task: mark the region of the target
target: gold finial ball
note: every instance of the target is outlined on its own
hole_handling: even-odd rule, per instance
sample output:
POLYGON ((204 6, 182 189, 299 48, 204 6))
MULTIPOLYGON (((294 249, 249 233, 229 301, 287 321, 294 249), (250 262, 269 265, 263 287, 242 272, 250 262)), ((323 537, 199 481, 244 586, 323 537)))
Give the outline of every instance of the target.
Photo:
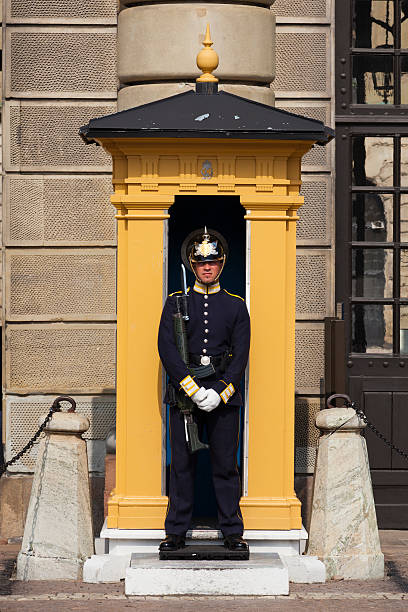
POLYGON ((218 55, 215 50, 211 48, 213 41, 211 41, 209 24, 207 24, 206 34, 203 42, 204 48, 198 53, 196 62, 199 69, 202 70, 203 74, 195 80, 198 82, 218 82, 218 79, 211 73, 218 67, 219 61, 218 55))

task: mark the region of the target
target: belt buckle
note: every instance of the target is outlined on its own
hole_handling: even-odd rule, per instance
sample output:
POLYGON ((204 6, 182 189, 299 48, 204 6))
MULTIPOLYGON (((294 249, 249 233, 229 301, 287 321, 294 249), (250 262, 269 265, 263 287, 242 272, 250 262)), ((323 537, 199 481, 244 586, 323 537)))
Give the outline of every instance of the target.
POLYGON ((201 365, 206 366, 210 364, 211 360, 210 356, 205 355, 201 355, 200 360, 201 365))

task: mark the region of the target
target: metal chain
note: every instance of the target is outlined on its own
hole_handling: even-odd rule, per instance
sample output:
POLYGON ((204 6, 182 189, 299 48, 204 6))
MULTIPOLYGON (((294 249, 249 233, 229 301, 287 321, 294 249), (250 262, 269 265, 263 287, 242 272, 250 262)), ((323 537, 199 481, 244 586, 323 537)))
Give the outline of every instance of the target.
POLYGON ((46 417, 43 422, 39 427, 37 431, 23 448, 23 449, 8 461, 0 465, 0 478, 8 467, 16 462, 29 450, 30 450, 43 431, 55 412, 61 412, 61 408, 60 403, 63 401, 69 402, 71 404, 71 408, 67 412, 74 412, 76 407, 76 403, 74 399, 68 396, 58 396, 54 401, 46 417))
POLYGON ((350 402, 349 407, 354 409, 358 417, 364 421, 368 427, 372 430, 374 434, 384 442, 389 447, 407 460, 408 460, 408 452, 402 450, 396 446, 381 433, 368 419, 364 412, 358 406, 355 402, 350 402))
MULTIPOLYGON (((389 440, 370 422, 365 414, 362 409, 358 406, 357 402, 352 401, 348 395, 342 394, 332 394, 327 400, 327 407, 332 408, 336 407, 332 402, 337 399, 341 399, 345 401, 345 405, 346 407, 354 409, 358 417, 372 430, 374 434, 384 442, 389 447, 407 460, 408 460, 408 452, 400 449, 396 446, 389 440)), ((337 430, 342 427, 344 423, 335 429, 337 430)))

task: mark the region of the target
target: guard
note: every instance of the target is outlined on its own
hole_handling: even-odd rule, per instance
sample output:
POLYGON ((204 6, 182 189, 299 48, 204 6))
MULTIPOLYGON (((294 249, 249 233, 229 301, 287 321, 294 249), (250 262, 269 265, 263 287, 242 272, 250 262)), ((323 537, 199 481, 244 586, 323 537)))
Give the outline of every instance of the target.
POLYGON ((200 434, 205 424, 207 429, 214 487, 218 510, 218 522, 224 537, 224 546, 230 550, 247 551, 249 546, 242 538, 244 526, 239 506, 241 486, 237 463, 237 451, 239 439, 239 407, 243 404, 239 386, 248 360, 250 341, 250 320, 244 299, 221 288, 219 280, 228 255, 228 246, 223 236, 214 230, 202 228, 189 234, 183 243, 181 253, 183 262, 194 274, 196 279, 193 289, 171 294, 165 303, 159 328, 158 345, 161 360, 170 380, 164 402, 170 403, 170 438, 172 453, 169 500, 165 522, 166 538, 160 545, 160 551, 174 551, 185 547, 185 536, 192 518, 194 495, 195 452, 201 445, 191 448, 191 432, 186 415, 189 409, 200 434), (184 337, 178 338, 175 332, 174 320, 178 317, 185 320, 184 337))

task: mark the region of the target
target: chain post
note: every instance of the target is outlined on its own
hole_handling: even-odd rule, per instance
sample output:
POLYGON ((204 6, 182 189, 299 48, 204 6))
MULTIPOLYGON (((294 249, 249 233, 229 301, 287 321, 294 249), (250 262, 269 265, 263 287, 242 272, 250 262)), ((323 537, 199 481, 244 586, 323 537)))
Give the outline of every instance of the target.
POLYGON ((371 423, 363 411, 358 405, 357 402, 351 400, 349 396, 344 394, 332 394, 327 400, 327 408, 334 408, 336 407, 332 402, 337 399, 341 399, 345 400, 345 407, 354 409, 356 414, 367 426, 371 431, 389 447, 403 457, 408 461, 408 452, 401 449, 396 446, 389 440, 377 429, 373 423, 371 423))
POLYGON ((43 422, 39 427, 37 431, 23 448, 23 449, 8 461, 0 465, 0 479, 8 467, 18 461, 24 454, 30 450, 46 427, 55 412, 62 412, 60 403, 65 401, 71 404, 71 406, 68 410, 69 413, 75 412, 76 406, 75 400, 69 396, 58 396, 54 401, 46 417, 43 422))

